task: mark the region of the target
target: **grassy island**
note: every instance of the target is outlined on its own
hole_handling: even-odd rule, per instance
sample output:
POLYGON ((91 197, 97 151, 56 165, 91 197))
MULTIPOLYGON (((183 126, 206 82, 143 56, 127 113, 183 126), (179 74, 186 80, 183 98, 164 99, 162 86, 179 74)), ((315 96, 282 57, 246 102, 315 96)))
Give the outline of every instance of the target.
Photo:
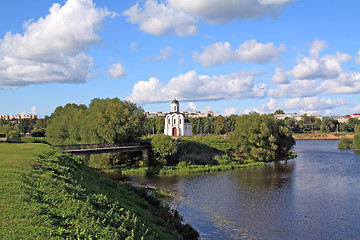
POLYGON ((146 190, 124 184, 120 184, 98 173, 94 170, 80 163, 70 155, 59 152, 44 144, 24 143, 20 144, 0 143, 0 184, 1 188, 0 215, 0 239, 198 239, 198 234, 190 225, 181 223, 181 216, 175 211, 164 205, 152 195, 148 194, 146 190))

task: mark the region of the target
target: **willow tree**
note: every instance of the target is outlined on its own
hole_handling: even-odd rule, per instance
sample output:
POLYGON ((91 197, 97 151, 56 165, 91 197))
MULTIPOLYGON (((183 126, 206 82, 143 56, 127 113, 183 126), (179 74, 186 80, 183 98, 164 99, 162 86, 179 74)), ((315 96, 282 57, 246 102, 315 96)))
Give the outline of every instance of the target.
POLYGON ((290 149, 294 146, 295 142, 294 138, 292 136, 292 132, 284 125, 283 121, 276 120, 273 115, 262 115, 253 112, 247 115, 242 115, 238 117, 234 132, 230 136, 230 142, 235 152, 255 161, 262 161, 266 162, 283 159, 289 156, 290 149))

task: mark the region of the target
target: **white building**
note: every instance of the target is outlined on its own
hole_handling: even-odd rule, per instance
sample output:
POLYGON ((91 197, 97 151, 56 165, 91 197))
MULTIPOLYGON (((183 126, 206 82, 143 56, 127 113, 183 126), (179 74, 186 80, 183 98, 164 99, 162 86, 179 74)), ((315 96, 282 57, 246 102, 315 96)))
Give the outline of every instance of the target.
POLYGON ((179 112, 179 103, 176 99, 171 102, 171 112, 166 114, 165 117, 165 124, 164 133, 165 135, 174 136, 192 136, 192 124, 190 121, 186 119, 184 114, 179 112))

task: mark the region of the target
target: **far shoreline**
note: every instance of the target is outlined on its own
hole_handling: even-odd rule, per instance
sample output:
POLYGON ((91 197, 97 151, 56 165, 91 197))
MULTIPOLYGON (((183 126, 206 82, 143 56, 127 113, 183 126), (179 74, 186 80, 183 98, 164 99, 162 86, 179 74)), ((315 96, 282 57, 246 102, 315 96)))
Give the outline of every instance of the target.
POLYGON ((294 139, 297 140, 338 140, 345 137, 351 139, 355 138, 353 133, 303 133, 301 134, 293 134, 294 139))

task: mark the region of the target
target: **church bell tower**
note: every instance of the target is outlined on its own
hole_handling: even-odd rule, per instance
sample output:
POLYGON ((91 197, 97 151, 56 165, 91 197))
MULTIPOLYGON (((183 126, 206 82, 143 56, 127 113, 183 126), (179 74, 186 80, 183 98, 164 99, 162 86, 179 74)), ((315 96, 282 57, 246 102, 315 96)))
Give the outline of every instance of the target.
POLYGON ((171 103, 171 113, 179 113, 179 103, 175 98, 171 103))

